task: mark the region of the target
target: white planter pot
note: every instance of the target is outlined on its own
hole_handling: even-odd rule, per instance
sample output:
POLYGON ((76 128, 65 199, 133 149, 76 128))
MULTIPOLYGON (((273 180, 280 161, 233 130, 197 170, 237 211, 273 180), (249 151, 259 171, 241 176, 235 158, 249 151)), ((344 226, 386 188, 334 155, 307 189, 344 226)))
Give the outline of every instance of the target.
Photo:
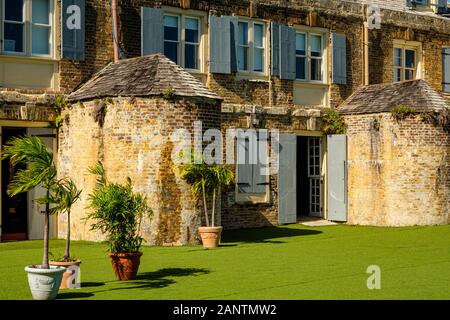
POLYGON ((53 299, 57 296, 61 282, 63 274, 67 268, 61 267, 51 266, 50 269, 40 269, 33 266, 29 266, 24 269, 28 274, 28 280, 31 292, 34 300, 49 300, 53 299))

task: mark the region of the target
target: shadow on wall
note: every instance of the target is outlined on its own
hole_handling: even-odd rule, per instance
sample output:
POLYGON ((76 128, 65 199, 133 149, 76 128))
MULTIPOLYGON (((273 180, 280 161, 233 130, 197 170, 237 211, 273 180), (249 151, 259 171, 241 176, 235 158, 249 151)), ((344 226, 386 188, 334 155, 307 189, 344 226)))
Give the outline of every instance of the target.
POLYGON ((222 238, 222 243, 226 244, 236 242, 261 243, 284 243, 287 241, 277 240, 273 240, 282 238, 302 236, 315 235, 322 233, 321 231, 304 229, 295 229, 280 227, 268 227, 266 228, 252 229, 248 229, 243 232, 243 230, 232 230, 224 231, 222 238))

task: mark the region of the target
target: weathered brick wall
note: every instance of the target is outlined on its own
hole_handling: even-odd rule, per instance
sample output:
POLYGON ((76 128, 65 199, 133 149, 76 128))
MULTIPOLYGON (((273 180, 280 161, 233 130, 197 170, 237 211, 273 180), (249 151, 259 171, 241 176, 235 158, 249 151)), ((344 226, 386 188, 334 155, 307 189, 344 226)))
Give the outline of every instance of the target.
MULTIPOLYGON (((124 182, 127 176, 132 179, 135 191, 149 195, 149 203, 154 212, 154 218, 143 223, 143 235, 150 244, 188 244, 197 242, 197 230, 202 212, 196 207, 190 188, 180 177, 180 167, 175 165, 172 160, 174 145, 170 140, 171 134, 177 129, 186 129, 193 135, 194 121, 201 120, 203 124, 203 130, 210 128, 220 128, 220 106, 215 102, 184 100, 172 102, 160 98, 131 100, 125 99, 114 99, 113 103, 108 105, 104 124, 102 128, 94 119, 96 108, 103 101, 92 101, 81 104, 74 104, 71 109, 63 112, 64 123, 60 131, 59 172, 61 176, 67 175, 73 178, 79 188, 83 189, 81 200, 75 206, 72 212, 72 234, 74 239, 83 240, 101 240, 103 235, 89 231, 89 224, 82 221, 86 214, 87 199, 95 184, 95 177, 87 172, 87 168, 94 165, 99 160, 103 162, 110 181, 124 182)), ((62 238, 66 231, 66 217, 61 215, 59 223, 59 234, 62 238)))
POLYGON ((450 134, 441 127, 426 123, 418 116, 412 116, 399 122, 393 120, 389 113, 373 115, 354 115, 345 117, 348 125, 348 224, 387 226, 425 225, 449 223, 450 185, 450 134), (379 130, 375 129, 374 121, 379 123, 379 130))

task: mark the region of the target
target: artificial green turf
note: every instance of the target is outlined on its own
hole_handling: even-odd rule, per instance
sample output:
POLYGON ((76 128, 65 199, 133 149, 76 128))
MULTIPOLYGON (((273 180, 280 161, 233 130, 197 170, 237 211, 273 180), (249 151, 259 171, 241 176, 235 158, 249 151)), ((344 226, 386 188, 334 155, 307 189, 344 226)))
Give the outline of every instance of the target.
MULTIPOLYGON (((342 225, 312 228, 299 225, 291 225, 286 227, 232 231, 224 232, 222 247, 206 251, 199 246, 181 247, 144 247, 137 281, 121 282, 115 280, 109 259, 106 255, 106 244, 73 241, 72 252, 82 260, 82 290, 61 290, 58 299, 450 299, 450 226, 393 228, 356 227, 342 225), (366 283, 369 276, 366 271, 369 265, 378 265, 381 269, 381 290, 368 290, 366 283)), ((24 267, 30 264, 40 263, 42 241, 27 242, 0 243, 0 299, 31 299, 24 267)), ((53 251, 63 251, 64 241, 55 240, 50 243, 53 251)))

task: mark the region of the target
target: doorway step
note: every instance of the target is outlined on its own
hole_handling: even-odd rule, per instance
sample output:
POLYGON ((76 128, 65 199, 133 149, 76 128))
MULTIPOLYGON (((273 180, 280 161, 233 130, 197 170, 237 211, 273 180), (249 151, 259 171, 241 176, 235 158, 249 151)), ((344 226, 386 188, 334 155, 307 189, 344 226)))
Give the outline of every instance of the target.
POLYGON ((328 226, 337 225, 337 223, 321 218, 315 217, 306 216, 302 216, 298 218, 298 223, 303 225, 312 227, 323 226, 328 226))

